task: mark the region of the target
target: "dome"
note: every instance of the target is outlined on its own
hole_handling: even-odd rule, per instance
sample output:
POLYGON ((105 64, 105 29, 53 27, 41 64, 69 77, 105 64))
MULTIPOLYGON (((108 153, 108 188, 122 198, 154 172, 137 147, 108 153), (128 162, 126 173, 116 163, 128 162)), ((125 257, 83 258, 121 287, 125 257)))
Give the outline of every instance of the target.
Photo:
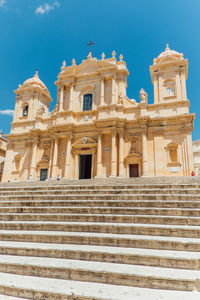
POLYGON ((176 51, 170 49, 168 44, 167 43, 165 51, 160 54, 155 60, 154 58, 154 63, 156 63, 162 60, 165 60, 171 58, 177 58, 181 59, 183 58, 183 54, 176 51))
POLYGON ((38 71, 36 71, 36 73, 32 78, 28 79, 24 82, 22 86, 24 87, 28 86, 37 87, 41 88, 43 91, 49 94, 49 92, 47 88, 44 83, 40 80, 38 75, 38 71))

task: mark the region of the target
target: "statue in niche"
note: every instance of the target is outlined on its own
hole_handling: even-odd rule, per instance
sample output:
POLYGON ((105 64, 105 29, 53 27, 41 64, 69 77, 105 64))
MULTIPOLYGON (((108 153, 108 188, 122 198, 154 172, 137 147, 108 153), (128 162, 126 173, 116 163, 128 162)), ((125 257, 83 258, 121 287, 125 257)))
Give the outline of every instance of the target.
POLYGON ((147 94, 144 90, 143 87, 140 91, 140 97, 141 103, 143 103, 147 104, 147 94))
POLYGON ((118 104, 122 104, 123 102, 123 97, 121 91, 118 98, 118 104))

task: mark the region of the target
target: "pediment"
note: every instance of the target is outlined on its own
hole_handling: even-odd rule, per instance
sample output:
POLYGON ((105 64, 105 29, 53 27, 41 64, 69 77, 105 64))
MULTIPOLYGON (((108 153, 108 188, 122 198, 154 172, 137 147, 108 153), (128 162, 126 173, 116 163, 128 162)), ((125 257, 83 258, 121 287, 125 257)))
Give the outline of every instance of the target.
POLYGON ((78 66, 77 70, 76 71, 76 75, 84 75, 94 73, 98 73, 99 71, 99 67, 97 62, 93 61, 86 61, 84 62, 78 66))
POLYGON ((132 163, 136 163, 141 161, 142 159, 142 155, 138 153, 134 152, 135 153, 129 153, 129 154, 124 160, 125 163, 130 163, 128 164, 132 163))
POLYGON ((77 139, 74 143, 74 145, 78 145, 82 144, 83 145, 92 144, 96 144, 96 141, 93 139, 89 137, 84 137, 77 139))
POLYGON ((89 74, 100 73, 101 69, 105 69, 106 68, 110 70, 111 68, 116 67, 112 64, 104 61, 98 61, 94 59, 92 60, 87 60, 83 61, 79 66, 78 65, 76 71, 76 75, 84 75, 89 74))

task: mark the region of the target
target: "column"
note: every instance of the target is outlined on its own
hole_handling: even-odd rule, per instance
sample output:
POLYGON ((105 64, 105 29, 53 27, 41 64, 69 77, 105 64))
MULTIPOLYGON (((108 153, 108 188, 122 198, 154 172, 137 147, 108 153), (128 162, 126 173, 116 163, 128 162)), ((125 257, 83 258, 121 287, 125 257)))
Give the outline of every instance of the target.
POLYGON ((13 147, 10 141, 9 143, 8 141, 6 153, 4 166, 2 178, 2 182, 6 182, 11 181, 11 175, 13 163, 13 147))
POLYGON ((159 77, 158 82, 159 97, 159 102, 162 102, 163 98, 162 89, 163 88, 162 85, 162 79, 163 78, 159 77))
POLYGON ((31 161, 30 176, 33 181, 34 179, 35 173, 36 161, 37 145, 37 140, 35 140, 33 141, 32 152, 32 157, 31 161))
POLYGON ((103 106, 104 104, 104 78, 101 78, 101 94, 100 105, 103 106))
POLYGON ((57 169, 57 165, 58 149, 58 137, 55 137, 54 146, 53 158, 52 167, 52 179, 56 179, 57 174, 56 173, 57 169))
POLYGON ((157 76, 155 76, 154 81, 154 102, 155 104, 158 103, 158 80, 157 76))
POLYGON ((73 84, 71 84, 70 87, 69 101, 69 110, 71 111, 72 110, 73 102, 73 84))
POLYGON ((142 169, 142 176, 145 177, 143 176, 148 176, 148 165, 147 150, 147 141, 146 132, 146 128, 143 128, 142 131, 142 149, 143 155, 142 164, 143 162, 142 169))
POLYGON ((54 143, 52 139, 50 149, 49 163, 48 176, 50 179, 51 177, 52 168, 52 164, 53 156, 52 158, 53 154, 53 147, 54 143))
POLYGON ((182 160, 182 165, 183 175, 186 175, 187 170, 186 169, 185 151, 184 140, 184 135, 181 129, 180 128, 181 140, 181 146, 182 160))
POLYGON ((75 154, 74 167, 74 178, 80 179, 79 178, 79 170, 78 166, 79 160, 79 151, 77 150, 75 150, 75 154))
POLYGON ((115 98, 116 84, 115 78, 112 78, 112 94, 111 98, 112 96, 111 101, 111 105, 116 104, 115 102, 115 98))
POLYGON ((187 125, 186 132, 186 137, 187 147, 188 157, 188 161, 189 175, 191 175, 191 172, 194 171, 194 166, 193 151, 192 138, 191 134, 193 129, 192 126, 192 124, 191 126, 189 125, 188 127, 187 125))
POLYGON ((120 132, 119 135, 119 177, 124 177, 124 141, 123 132, 120 132))
POLYGON ((64 178, 69 179, 71 178, 70 170, 71 160, 72 159, 71 156, 71 144, 72 136, 70 135, 68 135, 67 138, 66 152, 65 161, 65 169, 64 178))
POLYGON ((116 132, 117 131, 113 130, 111 135, 112 141, 111 157, 111 173, 110 177, 116 177, 117 175, 117 167, 116 169, 117 165, 116 160, 117 159, 116 152, 116 132))
POLYGON ((181 91, 180 78, 179 73, 176 73, 176 91, 177 99, 180 100, 181 98, 181 91))
POLYGON ((102 133, 100 132, 98 132, 98 142, 97 157, 97 173, 96 178, 102 178, 102 133))
POLYGON ((65 85, 61 84, 60 96, 60 100, 59 111, 63 111, 63 104, 64 90, 64 86, 65 85))
POLYGON ((185 101, 187 99, 186 90, 186 83, 184 71, 185 70, 181 69, 180 73, 181 81, 181 85, 182 97, 185 101))

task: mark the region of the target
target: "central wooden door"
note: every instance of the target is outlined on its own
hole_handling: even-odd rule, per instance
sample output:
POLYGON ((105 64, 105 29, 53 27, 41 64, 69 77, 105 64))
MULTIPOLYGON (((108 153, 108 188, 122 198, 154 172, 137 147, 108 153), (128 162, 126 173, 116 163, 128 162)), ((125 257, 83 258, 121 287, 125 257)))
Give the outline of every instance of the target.
POLYGON ((90 155, 80 155, 79 160, 79 179, 90 179, 91 177, 92 160, 92 155, 88 154, 90 155))
POLYGON ((48 169, 41 169, 40 172, 40 181, 45 181, 47 179, 48 169))
POLYGON ((129 177, 139 177, 139 164, 130 164, 129 167, 129 177))

